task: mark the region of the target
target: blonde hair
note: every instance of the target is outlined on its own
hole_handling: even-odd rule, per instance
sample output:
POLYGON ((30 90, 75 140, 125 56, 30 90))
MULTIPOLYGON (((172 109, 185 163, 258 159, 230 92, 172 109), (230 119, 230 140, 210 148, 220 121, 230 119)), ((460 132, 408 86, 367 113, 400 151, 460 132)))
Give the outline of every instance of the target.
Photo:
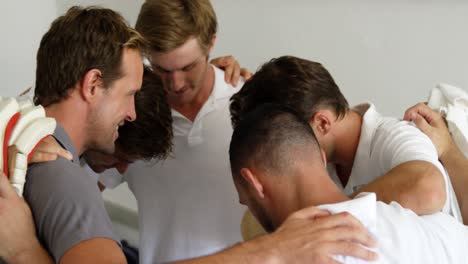
POLYGON ((174 49, 184 44, 190 37, 195 37, 203 51, 207 53, 211 45, 211 41, 217 30, 217 17, 209 0, 147 0, 142 6, 135 27, 148 41, 151 50, 158 52, 166 52, 174 49))

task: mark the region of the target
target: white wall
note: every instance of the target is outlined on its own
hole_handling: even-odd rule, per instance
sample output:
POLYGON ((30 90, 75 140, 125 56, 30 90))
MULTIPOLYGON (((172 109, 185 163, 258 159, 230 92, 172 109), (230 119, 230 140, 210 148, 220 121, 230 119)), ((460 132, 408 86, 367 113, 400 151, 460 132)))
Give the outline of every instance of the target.
POLYGON ((363 1, 319 1, 297 0, 293 1, 271 0, 239 0, 235 1, 213 0, 220 24, 216 54, 235 54, 242 64, 253 70, 261 63, 266 62, 271 58, 289 54, 322 62, 331 72, 344 94, 352 104, 368 101, 373 101, 383 113, 401 117, 404 109, 418 101, 425 100, 431 87, 440 82, 446 82, 458 85, 468 89, 468 36, 466 27, 468 23, 468 1, 363 1))
POLYGON ((34 85, 35 75, 35 64, 36 52, 42 36, 47 30, 51 22, 56 16, 57 9, 55 0, 42 0, 40 1, 2 1, 2 7, 0 10, 0 30, 2 37, 0 43, 0 68, 1 96, 15 96, 26 88, 34 85))
POLYGON ((98 6, 103 7, 110 8, 122 14, 130 24, 130 25, 134 26, 141 6, 144 2, 144 0, 57 0, 58 10, 59 14, 65 13, 68 8, 75 5, 88 6, 92 5, 93 6, 98 6))
MULTIPOLYGON (((289 54, 320 61, 329 69, 351 104, 372 100, 383 113, 399 116, 406 107, 427 97, 428 90, 439 82, 446 82, 468 88, 468 36, 465 32, 468 24, 468 1, 439 1, 421 0, 417 1, 341 0, 318 1, 302 0, 287 1, 277 0, 236 1, 212 0, 220 23, 217 43, 213 55, 234 54, 242 64, 253 71, 262 63, 273 57, 289 54)), ((133 26, 143 0, 132 1, 124 0, 46 0, 42 1, 4 1, 3 6, 0 27, 4 37, 1 43, 0 78, 2 82, 2 95, 14 95, 23 89, 34 84, 35 54, 40 38, 56 15, 65 12, 67 8, 74 4, 103 6, 113 8, 122 13, 133 26)))

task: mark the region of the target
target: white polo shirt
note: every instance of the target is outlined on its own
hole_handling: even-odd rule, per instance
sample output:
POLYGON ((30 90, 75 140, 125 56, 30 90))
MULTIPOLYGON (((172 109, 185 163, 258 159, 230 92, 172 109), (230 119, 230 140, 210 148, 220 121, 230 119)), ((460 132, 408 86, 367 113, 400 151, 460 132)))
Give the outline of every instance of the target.
POLYGON ((361 114, 363 118, 359 143, 356 153, 350 177, 347 184, 343 187, 336 173, 335 167, 329 163, 328 170, 335 183, 348 195, 350 195, 375 179, 385 174, 393 168, 405 162, 416 160, 420 160, 429 162, 433 164, 440 170, 444 177, 447 197, 442 212, 452 215, 461 222, 461 215, 457 200, 450 180, 444 168, 438 159, 437 151, 429 138, 411 123, 394 118, 381 116, 372 104, 361 104, 352 109, 361 114))
POLYGON ((228 152, 232 131, 229 112, 229 98, 240 89, 241 85, 235 88, 224 82, 224 71, 215 68, 215 83, 212 92, 193 122, 192 122, 176 111, 172 110, 174 136, 173 157, 163 161, 137 162, 130 166, 124 177, 137 200, 139 211, 140 243, 140 255, 141 263, 157 263, 184 259, 213 253, 241 241, 240 225, 244 207, 239 204, 230 169, 228 152))
POLYGON ((378 262, 369 262, 346 256, 335 256, 335 259, 343 263, 387 263, 412 264, 416 263, 435 264, 447 263, 454 264, 467 263, 466 252, 468 245, 468 228, 453 218, 443 213, 439 213, 423 216, 417 216, 413 211, 404 208, 395 202, 387 204, 376 200, 376 193, 362 193, 352 200, 335 204, 322 205, 318 207, 327 210, 334 214, 346 211, 350 213, 358 219, 377 240, 376 250, 379 256, 378 262))

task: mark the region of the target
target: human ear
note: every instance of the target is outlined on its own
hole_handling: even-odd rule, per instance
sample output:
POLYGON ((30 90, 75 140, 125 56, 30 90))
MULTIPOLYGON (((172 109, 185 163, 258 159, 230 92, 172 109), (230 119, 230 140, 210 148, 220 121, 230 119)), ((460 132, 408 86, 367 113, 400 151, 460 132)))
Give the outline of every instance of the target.
POLYGON ((211 52, 213 49, 216 42, 217 35, 215 34, 214 34, 211 39, 210 44, 209 48, 208 46, 208 50, 207 54, 211 54, 211 52))
POLYGON ((326 113, 321 111, 317 111, 313 116, 309 122, 309 123, 314 131, 314 133, 323 136, 327 135, 330 131, 332 122, 330 116, 326 113))
POLYGON ((80 93, 84 99, 85 101, 89 102, 94 101, 98 93, 99 88, 102 88, 102 75, 100 70, 96 69, 91 69, 85 74, 82 80, 80 88, 80 93))
POLYGON ((265 198, 264 189, 262 184, 259 180, 258 178, 250 169, 246 168, 242 168, 240 171, 240 173, 243 178, 247 183, 255 192, 261 199, 265 198))

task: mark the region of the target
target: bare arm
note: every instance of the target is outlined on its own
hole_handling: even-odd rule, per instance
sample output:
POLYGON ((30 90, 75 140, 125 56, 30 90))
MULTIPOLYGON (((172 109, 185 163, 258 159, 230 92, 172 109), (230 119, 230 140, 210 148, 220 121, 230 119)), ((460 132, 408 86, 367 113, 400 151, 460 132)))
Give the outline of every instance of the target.
POLYGON ((404 207, 413 210, 417 215, 431 214, 440 211, 444 206, 446 198, 445 184, 442 173, 431 163, 423 161, 409 161, 395 167, 387 173, 360 189, 359 192, 375 192, 378 200, 388 203, 395 201, 404 207))
POLYGON ((423 103, 419 103, 406 111, 404 119, 413 121, 417 126, 422 131, 432 140, 437 149, 440 159, 447 171, 453 183, 453 187, 457 197, 458 202, 462 212, 462 216, 464 220, 464 225, 468 224, 468 161, 460 150, 453 141, 443 119, 440 114, 432 110, 423 103))
POLYGON ((122 263, 126 263, 125 257, 122 251, 116 242, 110 239, 100 238, 96 238, 81 242, 67 251, 63 256, 60 261, 61 264, 88 263, 111 263, 115 264, 122 263))
POLYGON ((211 263, 288 263, 338 263, 331 257, 338 254, 352 256, 367 260, 375 260, 377 257, 376 253, 365 249, 357 243, 370 247, 374 246, 375 242, 369 235, 361 223, 349 214, 345 213, 329 216, 329 214, 314 207, 310 207, 297 212, 291 215, 278 230, 271 234, 261 236, 247 242, 242 243, 215 254, 201 258, 184 261, 177 263, 184 264, 211 263))

